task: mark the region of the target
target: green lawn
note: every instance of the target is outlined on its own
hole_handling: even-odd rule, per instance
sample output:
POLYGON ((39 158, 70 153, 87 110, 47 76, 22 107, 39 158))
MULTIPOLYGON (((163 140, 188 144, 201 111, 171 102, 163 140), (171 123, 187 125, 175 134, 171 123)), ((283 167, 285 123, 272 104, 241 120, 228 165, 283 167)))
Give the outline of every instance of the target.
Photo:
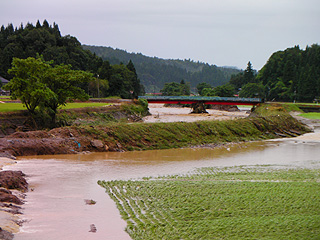
POLYGON ((24 105, 21 103, 0 103, 0 112, 9 112, 21 110, 26 110, 26 108, 22 106, 24 105))
POLYGON ((320 119, 320 113, 315 112, 311 112, 309 113, 305 113, 298 115, 300 116, 311 119, 320 119))
POLYGON ((100 185, 106 188, 107 192, 116 203, 121 214, 128 224, 126 230, 133 239, 280 239, 320 239, 320 170, 268 170, 261 167, 256 169, 244 168, 231 168, 227 169, 207 168, 201 170, 197 173, 182 177, 174 176, 150 180, 128 181, 99 181, 100 185))
POLYGON ((78 103, 79 102, 75 103, 69 103, 65 106, 62 107, 62 109, 72 109, 77 108, 94 107, 98 107, 110 105, 109 103, 90 102, 86 102, 80 103, 82 102, 78 103))
MULTIPOLYGON (((22 103, 0 103, 0 112, 8 112, 22 110, 26 110, 22 103)), ((61 108, 64 109, 70 109, 77 108, 92 107, 96 107, 110 105, 107 103, 90 103, 84 102, 86 103, 69 103, 65 106, 61 108)))
POLYGON ((0 101, 6 101, 11 100, 10 97, 11 96, 0 96, 0 101))

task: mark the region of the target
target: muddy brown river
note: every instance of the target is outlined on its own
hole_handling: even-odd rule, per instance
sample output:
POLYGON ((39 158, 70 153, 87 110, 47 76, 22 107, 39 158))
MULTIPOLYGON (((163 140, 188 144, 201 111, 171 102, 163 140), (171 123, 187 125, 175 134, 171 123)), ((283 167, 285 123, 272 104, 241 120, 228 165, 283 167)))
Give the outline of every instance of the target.
POLYGON ((149 176, 155 176, 171 174, 182 174, 200 167, 217 166, 258 165, 271 165, 316 168, 320 168, 320 140, 319 133, 292 139, 229 145, 215 149, 203 148, 196 148, 117 153, 97 153, 74 155, 46 156, 23 157, 18 159, 16 164, 5 167, 5 169, 22 170, 28 177, 29 189, 21 218, 25 221, 19 233, 15 235, 15 240, 49 240, 66 239, 70 240, 99 239, 125 240, 130 238, 124 230, 126 223, 121 218, 115 204, 97 183, 98 180, 134 179, 149 176), (97 201, 95 205, 89 205, 85 204, 85 199, 97 201), (96 228, 97 232, 90 232, 90 227, 93 223, 96 228))

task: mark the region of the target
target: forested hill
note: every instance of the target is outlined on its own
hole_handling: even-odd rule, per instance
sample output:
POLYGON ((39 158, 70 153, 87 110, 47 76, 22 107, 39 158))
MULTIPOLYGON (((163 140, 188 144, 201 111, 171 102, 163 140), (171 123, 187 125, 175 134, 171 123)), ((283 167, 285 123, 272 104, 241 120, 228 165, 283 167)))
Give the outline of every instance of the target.
POLYGON ((320 95, 320 47, 317 43, 311 46, 307 46, 305 50, 301 49, 297 46, 282 51, 274 52, 265 65, 260 71, 256 79, 265 87, 266 93, 266 98, 271 100, 273 99, 283 101, 293 101, 295 100, 303 102, 311 102, 315 99, 319 99, 320 95))
POLYGON ((283 101, 290 102, 294 101, 305 102, 319 101, 320 97, 320 47, 317 43, 310 46, 307 46, 305 50, 297 46, 273 53, 257 75, 253 72, 250 61, 246 70, 236 75, 232 76, 230 83, 237 89, 241 89, 239 95, 242 97, 261 97, 268 101, 283 101))
POLYGON ((190 83, 192 91, 196 92, 195 88, 197 84, 205 82, 213 86, 218 86, 227 83, 230 79, 231 75, 239 73, 240 69, 221 67, 217 67, 217 66, 199 62, 195 62, 191 60, 173 60, 171 59, 167 60, 154 57, 149 57, 145 56, 140 53, 129 53, 126 51, 109 47, 94 46, 82 45, 84 49, 89 50, 104 60, 108 60, 112 64, 118 64, 122 63, 127 64, 131 59, 135 67, 141 82, 144 86, 147 92, 159 92, 163 88, 165 83, 172 82, 180 82, 181 80, 190 83))
POLYGON ((29 23, 25 26, 14 27, 11 23, 6 28, 3 24, 0 29, 0 76, 10 80, 14 77, 7 72, 12 66, 12 62, 14 58, 24 59, 31 58, 40 58, 51 63, 52 66, 61 65, 70 65, 73 70, 80 70, 89 72, 95 77, 93 81, 83 83, 80 87, 86 91, 91 97, 98 97, 119 96, 123 98, 132 98, 144 93, 143 86, 141 85, 134 66, 132 62, 128 62, 127 65, 121 64, 110 65, 108 61, 104 61, 99 57, 87 50, 84 50, 77 38, 69 35, 65 36, 61 36, 59 28, 57 24, 50 25, 45 19, 42 25, 38 20, 36 25, 29 23))

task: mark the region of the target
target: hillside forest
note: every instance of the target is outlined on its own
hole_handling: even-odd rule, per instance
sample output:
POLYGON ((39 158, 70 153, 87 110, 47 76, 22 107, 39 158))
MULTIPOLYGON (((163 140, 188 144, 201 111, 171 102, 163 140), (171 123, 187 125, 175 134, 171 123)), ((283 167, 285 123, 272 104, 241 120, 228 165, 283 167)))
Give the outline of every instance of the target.
POLYGON ((99 56, 113 64, 125 63, 131 60, 133 61, 138 75, 147 92, 152 93, 159 93, 166 83, 170 83, 172 82, 179 83, 183 81, 189 84, 192 91, 196 93, 196 86, 200 83, 205 82, 214 87, 227 83, 230 79, 231 75, 239 73, 241 70, 230 67, 218 67, 215 65, 210 65, 205 63, 197 62, 187 59, 183 60, 171 59, 166 60, 155 57, 149 57, 145 56, 140 53, 129 53, 126 51, 109 47, 93 46, 83 45, 83 48, 89 50, 99 56))
POLYGON ((305 102, 319 101, 320 91, 320 45, 314 44, 311 46, 307 46, 305 50, 301 49, 297 46, 273 53, 267 62, 257 74, 253 70, 250 61, 245 71, 231 77, 229 83, 235 87, 235 90, 240 89, 239 95, 243 97, 257 97, 264 98, 269 101, 283 101, 290 102, 294 101, 305 102))
POLYGON ((11 67, 14 58, 25 59, 29 57, 37 58, 41 57, 45 61, 50 61, 53 66, 64 64, 70 66, 72 70, 80 70, 89 72, 94 76, 93 80, 89 82, 79 83, 81 88, 85 90, 91 97, 99 97, 118 96, 124 98, 130 98, 135 97, 144 93, 143 85, 141 84, 132 61, 128 61, 126 65, 122 64, 116 64, 112 65, 106 61, 87 50, 83 49, 80 42, 74 37, 69 35, 62 37, 58 25, 54 23, 52 27, 46 20, 41 24, 38 20, 35 26, 29 22, 26 26, 21 25, 17 29, 11 23, 6 27, 2 26, 0 30, 0 76, 9 80, 13 77, 8 71, 11 67))
POLYGON ((274 53, 259 72, 253 69, 250 61, 245 70, 227 67, 220 67, 190 60, 166 60, 155 57, 148 57, 138 53, 129 53, 125 51, 108 47, 101 47, 82 45, 75 37, 68 35, 62 37, 57 23, 50 25, 45 19, 42 24, 38 20, 36 25, 29 23, 25 26, 14 27, 11 23, 0 28, 0 76, 9 80, 13 77, 8 71, 12 66, 13 58, 25 59, 29 57, 40 58, 54 66, 63 64, 69 66, 73 70, 81 70, 91 73, 93 77, 90 82, 84 82, 78 85, 91 97, 99 97, 118 96, 124 98, 132 98, 145 93, 180 94, 198 93, 205 96, 222 96, 259 97, 271 101, 290 101, 311 102, 320 97, 320 47, 317 43, 302 49, 298 46, 274 53))

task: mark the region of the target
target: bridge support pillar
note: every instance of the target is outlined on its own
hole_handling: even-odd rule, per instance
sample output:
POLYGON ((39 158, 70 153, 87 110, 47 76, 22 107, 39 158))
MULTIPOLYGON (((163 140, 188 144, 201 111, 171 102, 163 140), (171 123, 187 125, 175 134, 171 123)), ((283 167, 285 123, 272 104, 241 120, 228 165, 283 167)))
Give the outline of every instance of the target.
POLYGON ((193 110, 191 113, 209 113, 206 110, 204 102, 198 102, 191 104, 191 106, 193 110))

